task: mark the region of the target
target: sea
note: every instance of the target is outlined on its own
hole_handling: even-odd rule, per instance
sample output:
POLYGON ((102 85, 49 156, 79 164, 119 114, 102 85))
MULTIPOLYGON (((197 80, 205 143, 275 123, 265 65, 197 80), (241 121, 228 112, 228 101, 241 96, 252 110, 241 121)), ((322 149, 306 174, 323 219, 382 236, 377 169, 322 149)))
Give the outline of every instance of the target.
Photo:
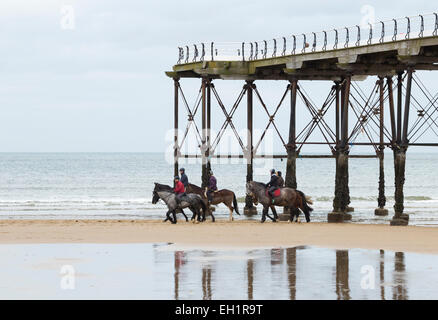
MULTIPOLYGON (((173 185, 173 164, 168 162, 164 153, 0 153, 0 219, 163 219, 167 208, 164 203, 151 204, 154 182, 173 185)), ((405 191, 405 212, 410 214, 410 225, 434 227, 438 225, 438 153, 420 153, 413 150, 407 152, 405 191)), ((385 179, 388 217, 380 217, 374 216, 374 210, 377 206, 379 164, 377 159, 350 159, 349 166, 350 206, 354 208, 352 223, 388 224, 393 214, 394 196, 394 174, 392 154, 388 151, 385 155, 385 179)), ((314 200, 311 221, 322 222, 327 221, 327 214, 331 211, 334 194, 335 170, 335 160, 299 158, 297 162, 297 174, 298 188, 314 200)), ((223 159, 212 162, 212 168, 218 181, 218 187, 233 190, 237 196, 241 215, 234 215, 236 220, 260 219, 260 214, 250 217, 243 215, 246 175, 246 165, 243 159, 223 159)), ((269 182, 269 169, 274 168, 286 174, 286 162, 279 159, 256 159, 254 181, 269 182)), ((201 185, 201 165, 199 159, 188 159, 180 163, 185 169, 191 183, 201 185)), ((220 219, 228 218, 228 210, 223 204, 216 207, 215 216, 220 219)), ((259 204, 258 211, 262 209, 259 204)))

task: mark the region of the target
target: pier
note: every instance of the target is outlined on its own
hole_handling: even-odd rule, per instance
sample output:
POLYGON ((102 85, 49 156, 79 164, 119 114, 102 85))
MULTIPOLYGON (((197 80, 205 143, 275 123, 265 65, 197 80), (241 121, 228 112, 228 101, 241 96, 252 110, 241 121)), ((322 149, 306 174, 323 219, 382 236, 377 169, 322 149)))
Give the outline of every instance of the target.
MULTIPOLYGON (((165 74, 174 81, 174 171, 178 174, 178 161, 182 158, 195 158, 199 155, 181 153, 190 126, 195 127, 202 159, 202 184, 207 184, 211 158, 245 158, 247 165, 246 181, 253 180, 253 160, 257 158, 286 158, 285 186, 297 189, 296 162, 298 157, 335 158, 336 166, 333 212, 328 213, 328 222, 342 222, 351 218, 349 187, 349 159, 355 157, 377 158, 379 162, 379 179, 376 183, 378 192, 375 215, 387 215, 385 191, 384 149, 389 148, 394 152, 395 196, 394 214, 390 225, 408 225, 409 215, 404 212, 404 193, 406 152, 409 148, 417 146, 438 146, 438 141, 417 142, 428 132, 433 132, 437 137, 438 105, 438 96, 436 88, 426 88, 416 71, 426 70, 431 71, 438 70, 438 13, 382 21, 366 26, 355 26, 252 42, 230 43, 202 43, 178 47, 177 63, 165 74), (269 111, 257 87, 258 81, 276 80, 284 90, 277 107, 273 113, 269 111), (242 80, 242 88, 234 104, 227 109, 213 83, 219 80, 242 80), (269 155, 256 153, 268 128, 273 128, 283 143, 285 153, 269 155), (312 103, 311 95, 300 87, 300 82, 329 81, 332 85, 322 106, 312 103), (227 126, 232 129, 241 148, 242 155, 225 155, 216 153, 216 148, 227 126), (188 78, 200 79, 200 96, 193 108, 188 105, 181 82, 188 78), (283 102, 288 102, 290 110, 289 133, 286 138, 281 135, 276 125, 275 116, 283 102), (234 112, 246 101, 247 135, 245 145, 233 123, 234 112), (216 137, 211 136, 211 117, 212 99, 224 113, 225 120, 216 137), (253 119, 256 112, 267 113, 268 123, 259 141, 253 141, 253 119), (331 153, 324 155, 302 155, 303 145, 327 145, 331 153), (181 102, 187 111, 188 121, 184 136, 179 136, 179 109, 181 102), (312 119, 301 131, 297 130, 296 122, 302 112, 310 112, 312 119), (349 155, 352 144, 356 146, 372 147, 373 152, 369 155, 349 155), (361 88, 361 81, 373 76, 376 80, 371 92, 365 92, 361 88), (314 131, 319 131, 324 140, 314 141, 308 140, 314 131), (368 142, 355 142, 360 132, 367 136, 368 142), (332 122, 327 120, 328 109, 334 109, 335 118, 332 122), (424 104, 418 102, 414 93, 423 95, 428 102, 424 104), (254 110, 254 98, 260 102, 263 110, 254 110), (201 112, 201 125, 196 124, 195 119, 197 112, 201 112), (302 101, 305 108, 297 109, 297 99, 302 101), (385 117, 389 117, 389 125, 385 123, 385 117), (371 131, 377 129, 377 135, 371 131)), ((245 213, 256 213, 251 198, 247 197, 245 203, 245 213)))

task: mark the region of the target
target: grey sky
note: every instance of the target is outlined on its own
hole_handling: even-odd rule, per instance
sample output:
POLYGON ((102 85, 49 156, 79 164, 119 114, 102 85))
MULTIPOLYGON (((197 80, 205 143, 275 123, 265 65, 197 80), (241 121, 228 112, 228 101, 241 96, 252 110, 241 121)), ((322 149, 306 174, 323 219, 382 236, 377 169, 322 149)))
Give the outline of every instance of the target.
MULTIPOLYGON (((1 0, 0 7, 0 151, 29 151, 33 152, 56 151, 165 151, 165 132, 172 127, 173 82, 163 74, 177 61, 177 45, 203 41, 250 41, 361 23, 361 6, 368 4, 374 6, 377 20, 432 12, 437 9, 433 1, 265 1, 151 1, 79 0, 61 1, 1 0), (72 5, 75 10, 75 30, 64 30, 60 27, 61 9, 65 5, 72 5)), ((260 85, 269 101, 276 102, 284 88, 283 83, 274 82, 260 85)), ((231 103, 243 83, 234 81, 228 84, 217 83, 226 102, 231 103)), ((305 83, 306 88, 315 95, 315 99, 322 102, 330 85, 305 83)), ((198 83, 190 81, 183 84, 189 98, 193 100, 198 83)), ((223 119, 217 109, 213 117, 223 119)), ((261 128, 266 118, 257 119, 261 128)))

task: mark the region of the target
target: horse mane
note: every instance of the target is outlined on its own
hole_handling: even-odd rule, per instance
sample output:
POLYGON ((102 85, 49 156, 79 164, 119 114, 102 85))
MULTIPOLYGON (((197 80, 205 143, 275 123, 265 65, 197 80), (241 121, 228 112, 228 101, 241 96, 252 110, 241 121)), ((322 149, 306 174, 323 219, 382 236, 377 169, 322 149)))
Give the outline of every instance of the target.
POLYGON ((261 187, 266 188, 266 184, 261 182, 253 181, 253 182, 261 187))
POLYGON ((197 190, 199 192, 203 192, 203 189, 200 187, 194 184, 189 183, 188 186, 189 186, 195 190, 197 190))
POLYGON ((155 183, 155 187, 154 191, 173 191, 173 188, 171 186, 157 183, 155 183))

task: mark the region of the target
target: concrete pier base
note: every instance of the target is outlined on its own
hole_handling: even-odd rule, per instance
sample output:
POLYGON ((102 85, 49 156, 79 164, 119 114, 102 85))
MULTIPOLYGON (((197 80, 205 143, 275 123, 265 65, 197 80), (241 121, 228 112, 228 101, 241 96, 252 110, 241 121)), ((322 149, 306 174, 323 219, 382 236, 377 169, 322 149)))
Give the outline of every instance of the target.
POLYGON ((391 221, 390 224, 392 226, 407 226, 409 223, 409 215, 407 214, 403 214, 399 216, 394 216, 391 221))
POLYGON ((352 207, 348 206, 347 205, 346 212, 353 212, 356 210, 352 207))
POLYGON ((388 209, 382 208, 376 208, 374 212, 376 216, 387 216, 388 214, 388 209))
POLYGON ((348 213, 342 212, 332 212, 327 215, 327 219, 329 223, 341 223, 345 221, 351 221, 352 217, 352 215, 348 213))
POLYGON ((352 219, 352 215, 348 213, 344 212, 346 213, 343 213, 344 217, 344 221, 351 221, 352 219))
POLYGON ((253 216, 251 215, 256 215, 258 214, 257 210, 258 209, 254 206, 250 207, 244 207, 244 215, 253 216))

